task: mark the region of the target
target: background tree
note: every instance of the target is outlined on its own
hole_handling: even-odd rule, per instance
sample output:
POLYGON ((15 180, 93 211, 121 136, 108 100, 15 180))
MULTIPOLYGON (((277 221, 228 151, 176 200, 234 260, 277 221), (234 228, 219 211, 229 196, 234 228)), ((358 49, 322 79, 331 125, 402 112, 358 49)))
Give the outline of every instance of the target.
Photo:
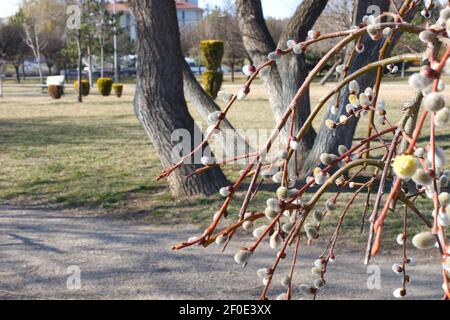
POLYGON ((5 62, 10 64, 14 67, 16 75, 16 79, 19 84, 20 82, 20 67, 23 63, 24 57, 28 51, 28 47, 24 41, 25 33, 22 25, 13 23, 6 25, 0 25, 0 51, 5 62))
MULTIPOLYGON (((194 138, 194 131, 199 131, 188 111, 183 92, 183 83, 182 72, 183 64, 175 2, 171 1, 149 0, 136 0, 131 3, 131 8, 136 20, 138 39, 138 61, 137 84, 135 102, 136 113, 153 143, 160 158, 163 166, 170 166, 172 162, 172 149, 174 145, 171 136, 175 129, 183 129, 194 138)), ((206 173, 186 180, 186 176, 201 166, 190 164, 175 172, 169 179, 171 190, 175 196, 182 196, 200 194, 209 194, 215 192, 226 184, 226 179, 219 168, 213 168, 206 173)))
MULTIPOLYGON (((277 48, 285 48, 288 40, 304 41, 328 3, 326 0, 305 0, 298 7, 294 15, 281 35, 277 45, 271 35, 265 22, 260 0, 247 1, 243 0, 236 0, 236 4, 240 28, 246 50, 255 64, 260 65, 266 61, 268 52, 272 52, 277 48)), ((306 57, 303 53, 294 58, 281 57, 271 69, 261 75, 267 90, 270 104, 277 121, 289 104, 308 74, 308 67, 306 61, 306 57)), ((312 127, 306 133, 296 154, 300 177, 306 177, 318 162, 320 154, 336 152, 339 145, 350 145, 358 120, 353 120, 352 125, 333 131, 323 125, 317 134, 312 127)), ((378 59, 379 50, 383 45, 384 41, 374 42, 367 36, 362 41, 365 48, 364 52, 358 55, 350 62, 349 73, 365 65, 378 59)), ((378 6, 382 12, 389 10, 390 2, 382 0, 376 1, 360 0, 355 2, 353 18, 353 24, 360 23, 364 15, 374 13, 368 11, 370 6, 378 6)), ((294 132, 298 130, 310 114, 310 107, 309 92, 305 93, 295 107, 297 111, 294 132)), ((325 119, 335 119, 344 114, 349 94, 348 89, 341 93, 338 108, 339 112, 335 115, 327 114, 325 119)), ((373 86, 375 78, 373 73, 364 75, 360 83, 363 88, 373 86)), ((397 41, 396 37, 391 43, 391 47, 397 41)), ((344 23, 348 23, 348 17, 344 19, 344 23)))
POLYGON ((57 62, 59 58, 60 60, 61 50, 65 47, 65 43, 62 32, 61 33, 59 28, 51 31, 42 32, 40 37, 44 45, 41 50, 42 54, 45 59, 46 64, 48 68, 49 75, 52 75, 53 71, 53 67, 57 62))
MULTIPOLYGON (((315 140, 314 146, 310 150, 304 163, 303 172, 305 174, 311 171, 322 153, 329 153, 336 152, 339 145, 350 146, 352 142, 358 122, 356 117, 351 120, 349 125, 345 129, 339 128, 336 130, 331 130, 324 125, 320 129, 315 140)), ((379 51, 385 45, 385 41, 373 41, 368 35, 361 40, 364 47, 364 52, 357 54, 350 64, 348 73, 352 73, 366 65, 379 59, 379 51)), ((390 6, 390 2, 379 0, 375 1, 361 0, 356 2, 356 6, 354 9, 354 24, 359 24, 365 15, 371 14, 370 6, 377 5, 381 10, 381 12, 388 11, 390 6)), ((332 114, 331 109, 324 115, 323 123, 327 119, 337 120, 342 115, 346 113, 345 107, 347 104, 350 93, 347 87, 340 94, 338 105, 338 113, 332 114)), ((373 87, 376 79, 377 72, 375 71, 366 74, 358 80, 361 88, 373 87)), ((399 33, 386 45, 386 55, 393 48, 399 38, 399 33)), ((417 10, 411 10, 405 18, 405 21, 410 21, 414 16, 417 10)), ((348 60, 349 54, 346 54, 348 60)))
MULTIPOLYGON (((306 0, 301 3, 281 35, 277 45, 271 35, 265 22, 261 2, 257 0, 248 1, 242 0, 236 0, 236 6, 240 29, 246 51, 255 65, 259 66, 266 62, 268 53, 275 51, 277 47, 285 49, 287 40, 292 39, 299 41, 303 41, 326 6, 328 0, 306 0)), ((304 55, 297 55, 293 58, 283 57, 269 70, 261 74, 276 122, 284 112, 308 74, 308 70, 304 55)), ((295 107, 297 110, 294 132, 298 131, 310 113, 309 91, 305 93, 295 107)), ((315 132, 311 129, 306 134, 301 144, 297 154, 306 154, 314 144, 315 132)), ((287 127, 282 134, 287 135, 287 127)))

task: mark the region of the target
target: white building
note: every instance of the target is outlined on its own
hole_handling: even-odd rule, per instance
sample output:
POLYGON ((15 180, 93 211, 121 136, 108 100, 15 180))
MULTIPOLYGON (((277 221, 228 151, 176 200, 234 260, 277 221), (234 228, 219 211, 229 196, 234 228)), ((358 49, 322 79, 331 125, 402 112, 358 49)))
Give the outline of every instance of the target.
POLYGON ((176 0, 177 14, 178 20, 180 27, 182 27, 197 23, 201 21, 203 17, 203 9, 198 7, 198 0, 176 0))
POLYGON ((120 26, 123 28, 127 29, 130 35, 130 39, 134 42, 137 38, 136 24, 135 19, 130 10, 127 1, 116 1, 116 3, 111 2, 106 5, 106 9, 111 13, 113 13, 115 9, 116 12, 121 14, 120 21, 120 26))
MULTIPOLYGON (((197 23, 201 21, 203 17, 203 9, 198 7, 198 0, 175 0, 176 2, 177 14, 179 26, 182 27, 197 23)), ((136 28, 136 24, 135 19, 130 10, 127 1, 125 0, 124 1, 116 0, 115 7, 116 12, 121 13, 120 24, 122 28, 125 28, 129 31, 131 40, 135 41, 137 37, 136 28)), ((109 2, 106 7, 109 12, 114 12, 114 2, 109 2)))

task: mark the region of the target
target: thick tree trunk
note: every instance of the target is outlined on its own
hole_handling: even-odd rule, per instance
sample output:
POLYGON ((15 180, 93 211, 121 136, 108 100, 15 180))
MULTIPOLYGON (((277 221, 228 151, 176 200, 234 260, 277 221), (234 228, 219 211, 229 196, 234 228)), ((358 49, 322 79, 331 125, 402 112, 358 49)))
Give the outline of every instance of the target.
MULTIPOLYGON (((136 19, 138 39, 138 57, 137 84, 135 102, 135 109, 160 158, 163 167, 168 167, 173 163, 172 154, 175 143, 170 136, 176 130, 183 130, 193 138, 195 131, 199 131, 189 113, 183 96, 182 57, 176 13, 175 1, 147 0, 136 0, 131 3, 131 8, 136 19)), ((211 194, 228 183, 220 169, 216 167, 201 175, 200 174, 186 180, 186 176, 201 166, 193 164, 187 164, 178 169, 168 178, 172 193, 176 196, 187 196, 199 194, 211 194)), ((192 140, 191 147, 196 143, 192 140)))
MULTIPOLYGON (((187 100, 189 100, 200 115, 205 119, 207 119, 208 115, 216 111, 221 111, 220 107, 215 103, 202 87, 196 79, 186 61, 183 58, 183 74, 184 94, 187 100)), ((253 151, 246 141, 237 133, 231 123, 225 118, 221 123, 222 134, 219 135, 221 144, 225 147, 236 146, 238 147, 233 150, 229 149, 225 150, 227 155, 233 154, 238 155, 253 151), (234 141, 229 141, 228 139, 232 139, 234 141), (229 134, 233 132, 235 134, 229 134)))
MULTIPOLYGON (((307 68, 304 55, 288 55, 278 60, 276 65, 261 74, 276 121, 277 122, 291 102, 298 89, 303 83, 309 72, 307 68)), ((259 0, 237 0, 236 5, 239 23, 245 49, 255 64, 260 65, 267 61, 267 54, 275 50, 276 46, 265 24, 261 3, 259 0)), ((305 40, 309 31, 327 4, 328 0, 304 0, 298 7, 281 37, 278 46, 280 48, 286 48, 286 42, 290 39, 301 41, 305 40)), ((307 90, 296 107, 296 118, 294 124, 294 133, 300 129, 310 113, 310 103, 309 90, 307 90)), ((304 155, 312 148, 316 134, 312 127, 305 135, 297 152, 297 163, 301 162, 304 155)), ((289 125, 288 123, 280 135, 283 142, 287 141, 289 125)))
MULTIPOLYGON (((236 6, 239 26, 242 36, 244 46, 253 63, 257 66, 261 65, 266 62, 268 53, 276 49, 276 45, 270 34, 264 19, 261 3, 259 0, 236 0, 235 4, 236 6)), ((260 75, 266 88, 270 104, 276 120, 280 118, 282 114, 282 87, 280 75, 276 66, 262 71, 260 75)))
MULTIPOLYGON (((318 133, 314 146, 308 154, 306 161, 303 162, 302 172, 302 176, 308 175, 319 162, 319 158, 322 153, 332 153, 337 154, 337 150, 339 145, 351 146, 358 122, 358 118, 352 117, 347 125, 338 127, 335 131, 323 125, 318 133)), ((367 35, 363 38, 363 43, 365 48, 364 52, 356 55, 351 64, 349 70, 349 75, 370 63, 379 60, 379 52, 385 41, 374 41, 367 35)), ((388 11, 390 3, 384 0, 360 0, 357 4, 354 21, 360 23, 364 15, 373 13, 368 11, 369 7, 374 5, 378 6, 381 10, 380 12, 388 11)), ((347 114, 345 108, 348 103, 349 93, 348 87, 345 87, 341 92, 339 103, 339 110, 337 115, 332 115, 328 109, 323 120, 330 119, 337 121, 341 115, 347 114)), ((376 72, 375 70, 364 75, 357 79, 361 89, 364 90, 368 87, 373 87, 376 79, 376 72)), ((397 39, 394 40, 390 47, 391 50, 397 39)))

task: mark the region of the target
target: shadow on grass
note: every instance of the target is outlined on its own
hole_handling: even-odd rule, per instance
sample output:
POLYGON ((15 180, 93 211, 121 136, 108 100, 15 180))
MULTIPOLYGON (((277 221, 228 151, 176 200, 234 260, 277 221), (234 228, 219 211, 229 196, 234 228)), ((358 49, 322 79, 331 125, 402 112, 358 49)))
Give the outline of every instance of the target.
MULTIPOLYGON (((112 125, 110 121, 111 117, 104 119, 100 117, 91 117, 83 122, 80 120, 74 120, 69 117, 53 117, 51 118, 35 118, 15 120, 0 120, 0 148, 6 152, 8 148, 27 147, 38 147, 61 144, 78 145, 85 144, 87 142, 107 140, 108 144, 115 143, 123 143, 123 131, 126 131, 127 138, 131 141, 135 138, 142 139, 143 135, 143 130, 137 120, 135 125, 112 125)), ((115 119, 128 118, 125 116, 119 116, 115 119)))

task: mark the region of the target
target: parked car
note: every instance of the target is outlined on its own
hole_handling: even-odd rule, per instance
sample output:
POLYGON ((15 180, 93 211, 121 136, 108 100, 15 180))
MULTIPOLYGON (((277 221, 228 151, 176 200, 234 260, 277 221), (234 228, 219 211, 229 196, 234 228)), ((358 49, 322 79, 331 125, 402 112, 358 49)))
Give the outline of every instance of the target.
MULTIPOLYGON (((111 70, 105 69, 103 71, 103 77, 107 77, 112 78, 113 76, 113 72, 111 70)), ((101 77, 101 73, 100 70, 94 70, 92 74, 93 78, 96 79, 101 77)))
POLYGON ((122 68, 120 71, 121 76, 126 77, 131 77, 136 75, 136 68, 130 67, 126 68, 122 68))

